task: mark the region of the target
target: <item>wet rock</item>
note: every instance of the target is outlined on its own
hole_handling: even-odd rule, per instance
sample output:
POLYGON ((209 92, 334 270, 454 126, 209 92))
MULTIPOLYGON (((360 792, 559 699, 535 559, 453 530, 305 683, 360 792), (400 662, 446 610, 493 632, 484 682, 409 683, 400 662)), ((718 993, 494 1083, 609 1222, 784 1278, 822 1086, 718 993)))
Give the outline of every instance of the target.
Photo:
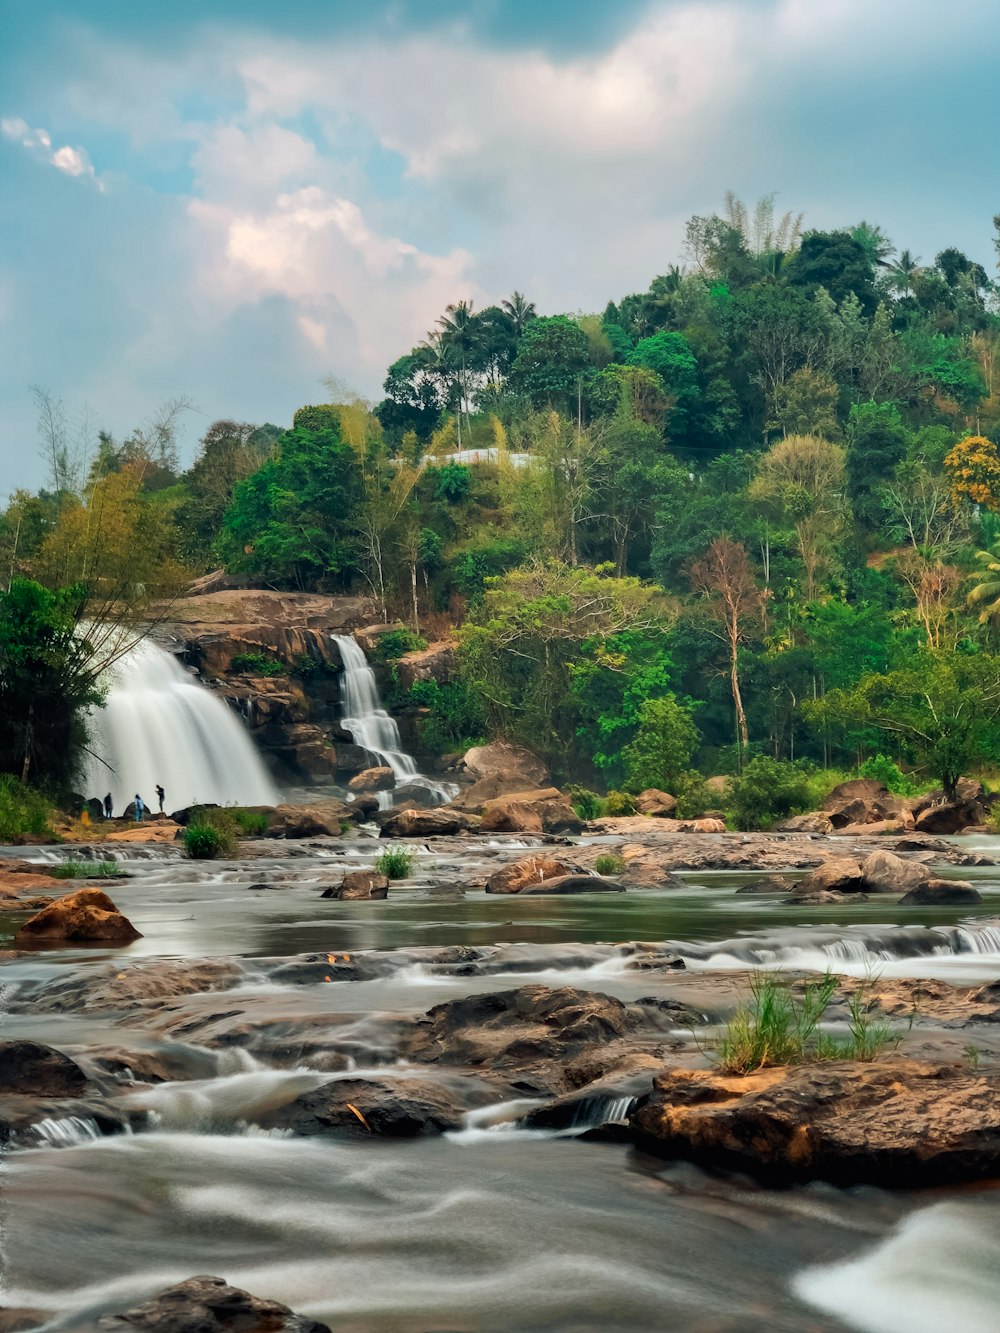
POLYGON ((685 881, 673 871, 673 867, 684 862, 684 858, 672 850, 638 843, 627 843, 614 849, 599 845, 574 848, 575 859, 583 866, 593 869, 597 860, 609 854, 609 850, 624 862, 624 868, 613 875, 627 890, 646 888, 685 888, 685 881))
POLYGON ((352 820, 358 812, 354 803, 349 804, 331 799, 298 806, 284 804, 276 807, 269 813, 266 837, 291 839, 324 836, 340 836, 342 824, 352 820))
POLYGON ((8 1307, 0 1309, 0 1333, 29 1333, 47 1323, 51 1316, 45 1312, 22 1307, 18 1308, 8 1307))
POLYGON ((865 883, 861 865, 856 859, 844 857, 834 857, 819 865, 801 880, 795 888, 795 897, 803 898, 823 892, 858 893, 865 891, 865 883))
POLYGON ((622 893, 626 890, 620 882, 595 875, 567 874, 535 884, 525 886, 520 892, 520 896, 553 895, 569 895, 587 893, 622 893))
POLYGON ((540 786, 550 780, 548 766, 536 755, 525 747, 511 745, 504 742, 496 742, 483 746, 473 747, 465 753, 463 762, 466 770, 477 780, 502 774, 509 776, 519 776, 522 780, 521 789, 526 790, 540 786))
POLYGON ((108 896, 97 888, 84 888, 71 893, 47 906, 26 921, 15 936, 15 947, 29 947, 36 944, 67 942, 101 942, 124 945, 142 936, 119 910, 108 896))
POLYGON ((836 785, 823 804, 822 811, 836 830, 848 825, 869 824, 890 819, 902 819, 905 807, 901 799, 892 795, 883 783, 870 779, 856 779, 836 785))
POLYGON ((996 1177, 1000 1172, 1000 1074, 985 1075, 942 1066, 897 1059, 871 1063, 844 1061, 763 1070, 743 1077, 713 1071, 672 1069, 657 1077, 652 1094, 630 1119, 640 1144, 669 1157, 685 1157, 714 1167, 729 1166, 779 1180, 825 1179, 840 1185, 860 1183, 890 1187, 919 1187, 996 1177))
POLYGON ((479 827, 479 818, 448 807, 439 807, 431 809, 405 809, 392 812, 382 824, 381 837, 419 838, 437 836, 453 836, 475 830, 479 827))
POLYGON ((791 896, 782 900, 784 905, 800 905, 804 906, 835 905, 848 901, 848 894, 829 890, 805 893, 797 892, 791 896))
POLYGON ((486 882, 485 891, 489 894, 517 894, 530 885, 539 885, 548 880, 577 873, 578 867, 566 861, 539 854, 531 856, 512 862, 491 874, 486 882))
POLYGON ((651 788, 643 791, 635 798, 635 808, 638 814, 653 817, 670 817, 676 812, 678 802, 676 797, 660 790, 651 788))
POLYGON ((784 832, 826 835, 832 832, 833 825, 828 816, 821 812, 816 812, 793 816, 774 824, 774 832, 784 832))
POLYGON ((965 881, 937 879, 931 878, 916 886, 900 900, 900 905, 964 905, 983 902, 982 896, 971 883, 965 881))
POLYGON ((0 1094, 13 1094, 48 1097, 77 1097, 83 1095, 87 1085, 87 1078, 74 1060, 54 1048, 31 1041, 0 1041, 0 1094))
POLYGON ((324 898, 333 898, 345 900, 387 899, 389 890, 389 880, 387 876, 374 870, 369 871, 359 870, 347 874, 339 886, 326 888, 320 896, 324 898))
POLYGON ((244 975, 237 965, 226 959, 171 961, 162 960, 130 966, 122 969, 89 970, 69 976, 58 976, 35 985, 24 983, 10 1001, 10 1009, 21 1012, 48 1012, 81 1011, 85 1012, 132 1011, 147 1007, 160 1009, 164 1000, 187 995, 224 990, 239 984, 244 975))
POLYGON ((395 784, 395 777, 392 769, 386 766, 379 766, 364 769, 348 781, 348 789, 354 792, 373 792, 391 789, 395 784))
POLYGON ((957 800, 955 801, 942 801, 922 810, 916 817, 915 827, 917 831, 933 834, 956 834, 971 826, 981 824, 983 817, 983 808, 978 800, 957 800))
POLYGON ((873 837, 897 834, 903 832, 905 828, 912 827, 912 821, 908 824, 904 819, 889 819, 867 823, 850 824, 834 830, 840 837, 873 837))
MULTIPOLYGON (((422 784, 410 782, 399 785, 394 790, 393 800, 396 806, 402 808, 431 808, 437 806, 438 798, 430 788, 422 784)), ((378 809, 377 801, 373 808, 378 809)))
POLYGON ((453 1079, 441 1082, 418 1078, 385 1076, 381 1077, 334 1080, 299 1096, 292 1102, 266 1116, 263 1123, 270 1127, 289 1128, 302 1135, 337 1134, 353 1137, 412 1137, 443 1132, 461 1127, 465 1110, 491 1102, 495 1094, 473 1080, 453 1079))
POLYGON ((222 1277, 197 1276, 159 1293, 147 1302, 119 1314, 102 1316, 95 1326, 101 1330, 153 1330, 157 1333, 239 1333, 332 1333, 328 1325, 293 1313, 290 1308, 278 1302, 255 1297, 245 1291, 229 1286, 222 1277))
POLYGON ((46 1134, 46 1130, 62 1124, 71 1134, 73 1127, 83 1124, 91 1130, 91 1137, 125 1132, 130 1126, 129 1118, 124 1111, 105 1101, 86 1097, 42 1097, 0 1094, 0 1144, 15 1142, 20 1145, 29 1146, 42 1142, 52 1142, 55 1136, 46 1134))
POLYGON ((566 833, 573 834, 582 832, 584 824, 563 794, 557 788, 549 787, 531 791, 520 791, 483 803, 482 832, 540 833, 566 833))
POLYGON ((773 875, 763 877, 740 887, 736 890, 736 894, 769 894, 786 893, 790 886, 789 881, 781 876, 773 875))
POLYGON ((904 860, 892 852, 878 850, 868 856, 862 864, 862 873, 867 891, 877 893, 909 893, 926 884, 931 877, 924 864, 904 860))

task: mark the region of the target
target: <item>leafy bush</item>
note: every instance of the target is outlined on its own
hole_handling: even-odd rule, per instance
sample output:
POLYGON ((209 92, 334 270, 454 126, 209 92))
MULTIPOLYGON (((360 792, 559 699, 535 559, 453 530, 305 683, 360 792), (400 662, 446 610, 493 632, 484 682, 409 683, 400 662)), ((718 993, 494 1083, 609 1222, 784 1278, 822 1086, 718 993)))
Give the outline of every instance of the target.
POLYGON ((27 834, 57 840, 50 823, 55 811, 39 792, 23 784, 11 775, 1 774, 0 779, 0 842, 9 843, 27 834))
POLYGON ((455 558, 452 568, 455 585, 465 596, 471 605, 478 605, 483 599, 486 579, 500 575, 519 566, 528 557, 528 548, 524 542, 515 538, 495 538, 472 547, 455 558))
POLYGON ((460 747, 466 748, 480 742, 486 732, 486 721, 478 701, 466 682, 461 679, 442 683, 433 679, 414 682, 404 701, 428 710, 427 715, 419 719, 417 729, 422 744, 429 751, 441 753, 460 747))
POLYGON ((415 858, 411 852, 403 849, 387 849, 375 860, 374 869, 383 874, 390 880, 406 879, 410 876, 415 858))
POLYGON ((586 822, 600 818, 603 808, 602 798, 596 793, 588 789, 577 786, 570 786, 567 790, 573 808, 578 817, 586 822))
POLYGON ((439 468, 427 468, 429 478, 435 481, 434 498, 444 500, 450 504, 458 503, 468 498, 471 487, 471 474, 468 466, 454 461, 447 461, 439 468))
POLYGON ((59 865, 52 867, 49 872, 54 878, 60 879, 113 877, 122 874, 117 862, 109 861, 86 862, 74 860, 67 860, 59 865))
POLYGON ((882 754, 877 754, 866 759, 858 768, 858 775, 862 778, 880 781, 889 791, 901 796, 914 795, 916 790, 913 783, 903 773, 892 759, 882 754))
POLYGON ((378 636, 370 655, 372 660, 378 662, 388 662, 397 660, 410 652, 421 650, 427 648, 427 640, 406 628, 397 630, 391 630, 378 636))
POLYGON ((637 734, 622 752, 627 790, 638 793, 648 788, 660 789, 673 793, 679 777, 690 769, 691 761, 700 743, 700 735, 692 719, 690 710, 671 694, 660 698, 647 699, 639 709, 637 734))
POLYGON ((201 823, 191 823, 183 831, 183 842, 187 856, 193 859, 214 859, 232 853, 231 835, 227 838, 226 832, 213 824, 201 823))
POLYGON ((604 876, 621 874, 625 870, 626 864, 623 858, 616 854, 607 853, 599 855, 595 860, 594 868, 598 875, 604 876))
POLYGON ((713 797, 707 786, 703 775, 693 769, 677 776, 674 782, 672 794, 676 796, 678 803, 676 814, 680 818, 688 819, 701 817, 708 810, 718 806, 718 798, 713 797))
POLYGON ((267 831, 269 822, 267 814, 262 811, 258 811, 236 807, 227 810, 226 812, 232 820, 240 834, 247 836, 263 836, 267 831))
POLYGON ((732 780, 729 797, 730 807, 740 829, 762 829, 785 817, 806 811, 809 807, 810 794, 807 776, 799 765, 758 755, 749 761, 741 774, 732 780))
POLYGON ((633 796, 627 793, 618 791, 611 791, 602 803, 604 816, 615 817, 634 815, 636 807, 633 796))
POLYGON ((234 656, 231 665, 233 672, 268 677, 280 675, 285 671, 284 663, 259 651, 252 651, 234 656))

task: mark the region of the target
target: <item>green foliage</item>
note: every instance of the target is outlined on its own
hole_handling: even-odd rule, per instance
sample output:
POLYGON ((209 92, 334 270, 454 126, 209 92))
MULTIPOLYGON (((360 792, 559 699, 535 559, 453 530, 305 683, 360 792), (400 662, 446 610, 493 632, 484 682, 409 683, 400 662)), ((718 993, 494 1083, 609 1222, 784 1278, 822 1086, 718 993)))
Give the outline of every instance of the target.
POLYGON ((514 392, 523 394, 537 409, 553 408, 566 412, 572 411, 589 368, 589 348, 587 336, 578 323, 563 316, 532 319, 522 336, 510 375, 510 387, 514 392))
POLYGON ((418 651, 428 648, 427 640, 409 629, 402 628, 397 630, 391 630, 378 635, 370 655, 372 662, 391 662, 396 661, 410 652, 418 651))
POLYGON ((443 500, 450 504, 457 504, 469 498, 471 487, 470 469, 466 465, 447 460, 440 468, 428 469, 427 473, 428 479, 434 481, 434 498, 443 500))
POLYGON ((93 878, 107 878, 119 876, 123 873, 116 862, 108 861, 85 862, 71 859, 50 868, 49 873, 56 879, 93 878))
POLYGON ((281 661, 262 652, 255 651, 235 655, 232 660, 231 668, 235 673, 267 677, 274 677, 282 674, 287 670, 281 661))
POLYGON ((415 859, 413 853, 403 849, 387 849, 375 860, 374 869, 391 880, 399 880, 406 879, 411 875, 415 859))
POLYGON ((912 796, 916 790, 914 785, 902 772, 894 760, 882 754, 877 754, 867 758, 858 768, 858 777, 881 782, 889 791, 902 796, 912 796))
POLYGON ((232 821, 241 836, 263 836, 267 832, 269 825, 268 815, 263 811, 259 811, 238 807, 227 807, 225 812, 232 821))
POLYGON ((225 830, 215 823, 191 822, 184 830, 182 838, 186 854, 190 859, 215 859, 233 854, 234 848, 231 837, 227 837, 225 830))
POLYGON ((488 579, 497 577, 521 564, 529 552, 524 541, 518 538, 492 538, 463 551, 455 560, 452 569, 454 582, 459 591, 467 598, 471 607, 481 603, 488 579))
POLYGON ((478 699, 466 680, 461 678, 441 683, 435 679, 414 682, 405 701, 427 710, 427 714, 418 720, 417 727, 422 745, 430 752, 444 753, 454 749, 467 748, 481 741, 486 733, 486 720, 478 699))
POLYGON ((626 863, 622 857, 616 854, 605 853, 598 856, 594 862, 594 869, 598 875, 605 876, 619 875, 626 869, 626 863))
POLYGON ((24 784, 9 774, 0 773, 0 843, 13 843, 25 836, 43 837, 52 841, 57 840, 51 826, 55 811, 42 794, 24 784))
POLYGON ((610 791, 603 801, 601 813, 607 817, 622 817, 634 815, 636 810, 633 794, 619 791, 610 791))
POLYGON ((729 795, 729 803, 739 828, 751 830, 767 828, 777 820, 806 811, 809 805, 810 793, 806 775, 799 765, 759 755, 749 760, 742 773, 732 779, 729 795))
POLYGON ((660 698, 647 698, 638 709, 636 734, 623 753, 627 789, 634 792, 655 788, 673 793, 681 777, 690 770, 692 758, 699 745, 700 737, 691 715, 691 710, 670 694, 660 698))
POLYGON ((566 788, 573 808, 578 817, 587 822, 597 819, 601 816, 603 809, 603 800, 597 793, 576 785, 571 784, 566 788))

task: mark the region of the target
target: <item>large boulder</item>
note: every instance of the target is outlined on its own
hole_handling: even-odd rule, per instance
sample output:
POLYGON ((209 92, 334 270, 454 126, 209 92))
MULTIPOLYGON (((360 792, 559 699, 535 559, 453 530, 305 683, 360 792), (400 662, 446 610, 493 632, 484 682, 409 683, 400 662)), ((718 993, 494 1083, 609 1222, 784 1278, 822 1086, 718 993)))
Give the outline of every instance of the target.
POLYGON ((672 817, 677 809, 678 802, 676 797, 672 795, 657 789, 650 788, 641 792, 635 799, 635 809, 638 814, 654 817, 672 817))
POLYGON ((657 1152, 706 1163, 714 1169, 726 1166, 781 1180, 825 1179, 840 1185, 860 1183, 890 1187, 921 1187, 1000 1176, 1000 1073, 980 1074, 950 1066, 896 1059, 877 1062, 842 1061, 766 1069, 741 1077, 710 1070, 671 1069, 656 1079, 652 1093, 630 1119, 640 1144, 657 1152))
POLYGON ((75 1061, 58 1050, 36 1042, 18 1040, 0 1042, 0 1093, 41 1097, 80 1097, 88 1089, 86 1076, 75 1061))
POLYGON ((333 1080, 305 1093, 264 1118, 267 1126, 291 1129, 300 1135, 332 1134, 359 1137, 377 1136, 410 1138, 460 1128, 466 1110, 489 1101, 491 1097, 480 1085, 450 1080, 446 1083, 387 1074, 386 1076, 333 1080))
POLYGON ((870 779, 855 779, 836 785, 823 804, 822 811, 836 830, 848 825, 869 824, 890 819, 902 818, 905 807, 902 799, 892 795, 882 782, 870 779))
POLYGON ((481 827, 483 832, 545 833, 582 833, 584 824, 563 794, 556 788, 551 787, 530 791, 522 791, 484 802, 481 827))
POLYGON ((816 894, 831 892, 846 893, 865 892, 866 884, 861 865, 856 859, 845 857, 834 857, 824 862, 808 873, 796 886, 795 897, 801 898, 816 894))
POLYGON ((490 744, 471 748, 464 756, 464 766, 475 780, 501 774, 520 777, 522 790, 539 787, 549 781, 549 770, 543 761, 527 748, 502 742, 495 742, 490 744))
POLYGON ((794 816, 778 822, 773 827, 773 831, 806 834, 814 834, 827 835, 833 831, 833 825, 828 817, 821 812, 813 812, 794 816))
POLYGON ((921 810, 915 817, 915 830, 922 833, 945 835, 959 833, 968 827, 980 824, 983 818, 983 807, 978 800, 967 800, 960 799, 952 801, 940 801, 921 810))
POLYGON ((447 807, 438 807, 430 809, 406 809, 393 811, 381 825, 381 837, 419 838, 450 836, 478 830, 481 821, 475 816, 447 807))
POLYGON ((391 789, 395 784, 395 778, 392 768, 385 766, 377 766, 364 769, 349 780, 348 789, 353 792, 373 792, 391 789))
POLYGON ((404 689, 409 689, 414 683, 433 680, 439 683, 446 683, 454 678, 457 665, 456 646, 454 642, 445 640, 430 643, 426 649, 407 653, 394 664, 400 685, 404 689))
POLYGON ((625 886, 619 882, 595 875, 577 874, 568 874, 525 887, 520 891, 522 896, 541 895, 568 895, 601 892, 625 893, 625 886))
POLYGON ((455 808, 472 813, 481 814, 486 802, 525 792, 525 780, 523 775, 514 771, 500 771, 479 779, 461 791, 450 804, 455 808))
POLYGON ((926 884, 930 878, 929 870, 922 863, 904 860, 892 852, 879 850, 869 855, 862 864, 862 872, 867 892, 880 893, 908 893, 926 884))
POLYGON ((341 900, 354 900, 387 899, 389 889, 389 878, 382 873, 372 870, 359 870, 347 874, 339 886, 325 889, 320 896, 324 898, 335 898, 341 900))
POLYGON ((268 814, 268 827, 264 836, 272 838, 311 838, 321 836, 340 836, 342 824, 353 819, 359 813, 352 805, 333 799, 329 799, 300 806, 284 804, 274 807, 268 814))
POLYGON ((133 1333, 137 1330, 149 1330, 156 1333, 332 1333, 328 1325, 294 1313, 281 1303, 256 1297, 245 1291, 229 1286, 223 1278, 203 1275, 194 1277, 161 1292, 146 1302, 119 1314, 106 1315, 97 1320, 96 1329, 133 1333))
POLYGON ((530 885, 538 885, 548 880, 576 874, 579 868, 566 861, 543 855, 533 855, 510 863, 495 871, 487 880, 485 891, 489 894, 511 895, 519 893, 530 885))
POLYGON ((30 947, 36 944, 75 943, 99 942, 124 945, 142 937, 105 893, 96 888, 84 888, 68 894, 30 917, 19 929, 14 941, 16 947, 30 947))
POLYGON ((981 894, 968 881, 948 880, 931 878, 913 888, 900 901, 900 905, 922 905, 927 906, 950 905, 969 905, 983 902, 981 894))

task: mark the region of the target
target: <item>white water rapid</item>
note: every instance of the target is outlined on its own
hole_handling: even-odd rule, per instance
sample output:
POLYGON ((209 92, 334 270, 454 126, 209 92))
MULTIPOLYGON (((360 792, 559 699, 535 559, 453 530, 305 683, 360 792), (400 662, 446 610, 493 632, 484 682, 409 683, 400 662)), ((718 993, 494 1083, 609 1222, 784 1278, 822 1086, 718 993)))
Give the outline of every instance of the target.
POLYGON ((172 655, 144 639, 114 666, 106 703, 91 715, 89 748, 94 752, 85 765, 84 795, 102 798, 111 791, 115 813, 120 814, 138 791, 149 809, 156 811, 156 784, 164 787, 167 812, 198 803, 254 805, 278 803, 278 794, 249 736, 233 711, 180 665, 172 655))
MULTIPOLYGON (((419 786, 428 789, 438 803, 443 803, 457 794, 458 787, 453 784, 438 782, 420 773, 412 757, 404 751, 397 724, 382 706, 374 673, 359 645, 351 635, 333 635, 333 639, 339 649, 343 665, 342 688, 342 726, 352 735, 355 744, 369 751, 376 758, 378 765, 391 768, 397 786, 419 786)), ((388 808, 392 803, 392 792, 379 792, 378 797, 381 808, 388 808)))

